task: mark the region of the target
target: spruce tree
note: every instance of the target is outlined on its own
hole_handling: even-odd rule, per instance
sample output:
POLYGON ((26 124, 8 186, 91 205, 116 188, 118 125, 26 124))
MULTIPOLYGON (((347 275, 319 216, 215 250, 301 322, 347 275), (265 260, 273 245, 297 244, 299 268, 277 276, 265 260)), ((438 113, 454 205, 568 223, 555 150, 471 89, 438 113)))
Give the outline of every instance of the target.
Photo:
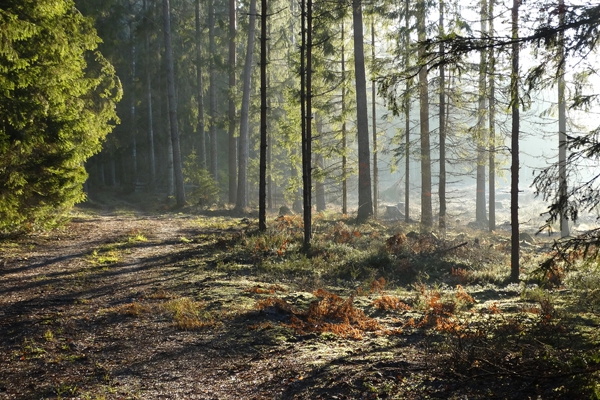
POLYGON ((90 20, 82 16, 71 0, 4 0, 0 15, 0 23, 3 27, 3 38, 0 45, 0 231, 5 233, 51 226, 60 220, 71 207, 85 198, 82 186, 87 177, 83 162, 100 150, 103 139, 112 129, 116 121, 115 104, 121 97, 121 86, 110 63, 96 50, 99 40, 90 20))

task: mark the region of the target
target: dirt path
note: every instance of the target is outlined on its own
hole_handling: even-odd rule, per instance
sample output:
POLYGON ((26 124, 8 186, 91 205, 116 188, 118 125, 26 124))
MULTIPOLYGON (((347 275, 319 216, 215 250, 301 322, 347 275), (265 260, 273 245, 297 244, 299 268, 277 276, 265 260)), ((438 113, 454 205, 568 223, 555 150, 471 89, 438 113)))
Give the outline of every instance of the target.
MULTIPOLYGON (((258 311, 252 307, 261 296, 247 289, 267 283, 257 282, 251 273, 233 276, 218 271, 216 254, 226 253, 228 244, 246 225, 237 221, 225 223, 223 228, 202 228, 196 217, 176 215, 152 216, 122 216, 108 215, 75 219, 63 230, 18 241, 1 243, 0 268, 0 399, 78 398, 201 399, 377 398, 403 393, 400 398, 423 398, 420 379, 411 375, 425 367, 426 351, 418 352, 414 346, 406 346, 410 338, 370 338, 361 342, 322 335, 295 335, 278 323, 285 318, 276 311, 258 311), (177 309, 185 300, 198 307, 191 328, 182 330, 177 309)), ((180 310, 185 325, 185 314, 193 311, 180 310)), ((429 387, 433 394, 439 388, 429 387)))

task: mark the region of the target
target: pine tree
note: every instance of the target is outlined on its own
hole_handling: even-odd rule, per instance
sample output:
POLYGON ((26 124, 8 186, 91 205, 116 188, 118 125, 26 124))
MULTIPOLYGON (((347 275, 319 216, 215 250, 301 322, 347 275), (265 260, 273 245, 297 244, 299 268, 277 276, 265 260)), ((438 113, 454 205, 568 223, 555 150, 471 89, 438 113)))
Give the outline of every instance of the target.
POLYGON ((0 23, 3 27, 3 39, 0 46, 0 231, 9 232, 48 226, 58 222, 73 205, 85 198, 81 188, 87 176, 84 166, 85 161, 100 150, 103 139, 112 129, 117 119, 114 106, 121 96, 121 88, 113 68, 97 49, 100 40, 89 19, 83 17, 71 0, 4 0, 0 15, 0 23))

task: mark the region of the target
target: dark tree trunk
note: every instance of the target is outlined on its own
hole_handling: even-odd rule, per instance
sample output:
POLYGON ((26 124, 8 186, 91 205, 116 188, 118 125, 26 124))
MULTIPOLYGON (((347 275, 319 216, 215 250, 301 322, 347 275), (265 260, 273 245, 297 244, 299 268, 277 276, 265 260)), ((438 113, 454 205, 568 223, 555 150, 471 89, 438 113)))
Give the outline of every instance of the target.
POLYGON ((303 246, 305 251, 310 248, 312 236, 312 182, 311 178, 312 168, 312 151, 311 146, 312 134, 311 130, 312 98, 311 88, 312 78, 311 74, 312 62, 312 1, 301 0, 301 7, 302 20, 301 25, 301 93, 302 145, 302 167, 303 189, 303 205, 304 239, 303 246))
POLYGON ((200 16, 200 2, 203 0, 197 0, 195 4, 196 39, 195 37, 196 45, 196 74, 198 113, 197 133, 199 146, 198 147, 198 155, 200 158, 200 164, 203 168, 207 168, 206 155, 206 145, 204 115, 204 93, 202 70, 202 63, 201 40, 202 34, 200 16))
POLYGON ((175 94, 174 72, 171 39, 170 16, 169 0, 163 0, 163 18, 166 62, 167 62, 167 72, 168 94, 169 104, 170 130, 172 146, 173 162, 173 169, 175 181, 175 191, 176 203, 178 207, 182 207, 186 204, 182 167, 178 128, 177 113, 177 106, 175 94))
MULTIPOLYGON (((154 191, 156 183, 156 158, 155 145, 154 130, 153 111, 152 88, 151 67, 153 60, 151 59, 149 33, 147 28, 145 34, 145 48, 147 56, 146 77, 146 92, 148 111, 148 134, 149 152, 150 174, 150 188, 154 191)), ((149 18, 149 12, 146 0, 144 0, 143 6, 146 14, 146 18, 149 18)))
POLYGON ((358 168, 358 209, 357 222, 364 222, 373 215, 373 210, 370 162, 369 137, 366 84, 364 45, 364 39, 362 15, 362 0, 353 0, 353 7, 354 51, 357 118, 358 168))
POLYGON ((167 104, 166 119, 167 143, 167 195, 169 198, 175 195, 174 171, 173 148, 173 143, 172 143, 170 130, 171 122, 170 124, 171 119, 169 111, 170 109, 168 95, 166 100, 167 104))
POLYGON ((136 97, 135 92, 136 70, 136 50, 132 22, 129 23, 129 28, 131 51, 131 64, 130 87, 130 129, 132 137, 132 186, 135 187, 135 185, 138 181, 138 170, 137 147, 137 134, 136 111, 136 97))
MULTIPOLYGON (((446 117, 446 96, 445 89, 446 84, 445 73, 445 67, 442 63, 439 68, 440 81, 439 104, 439 134, 440 156, 439 179, 439 231, 444 234, 446 230, 446 117)), ((442 36, 444 33, 444 2, 441 0, 439 2, 439 31, 442 36)), ((444 49, 443 44, 440 44, 439 51, 440 55, 440 59, 444 59, 444 49)))
POLYGON ((520 269, 519 262, 520 251, 519 232, 519 203, 518 199, 519 193, 519 131, 520 127, 519 104, 519 92, 518 88, 519 82, 519 45, 517 40, 519 35, 519 5, 521 0, 513 0, 512 17, 512 40, 513 38, 512 51, 511 88, 511 99, 512 119, 511 156, 512 160, 511 171, 511 273, 510 280, 513 282, 518 282, 520 269))
MULTIPOLYGON (((495 159, 496 147, 495 143, 496 139, 495 134, 495 73, 496 60, 493 48, 489 50, 489 60, 488 64, 489 78, 489 148, 489 190, 489 227, 490 233, 496 229, 495 206, 495 159)), ((494 37, 494 28, 493 24, 494 16, 494 0, 489 0, 488 10, 489 28, 489 37, 494 37)))
MULTIPOLYGON (((326 207, 325 190, 325 186, 322 173, 324 169, 324 159, 322 153, 318 152, 315 156, 315 163, 320 176, 315 182, 315 186, 316 208, 317 212, 321 212, 325 211, 326 207)), ((321 138, 323 134, 323 124, 321 116, 317 116, 316 124, 317 132, 317 137, 321 138)))
MULTIPOLYGON (((268 119, 267 122, 267 138, 266 171, 266 183, 267 209, 272 210, 274 206, 273 203, 273 190, 272 167, 272 136, 269 128, 268 119)), ((266 47, 266 59, 265 64, 268 66, 270 62, 270 40, 269 40, 271 33, 271 24, 268 24, 267 29, 267 39, 264 44, 266 47)), ((266 95, 266 115, 265 119, 267 119, 269 111, 271 108, 271 97, 266 95)), ((270 86, 270 76, 265 72, 265 94, 270 86)), ((268 7, 267 11, 263 12, 263 17, 268 17, 268 7)))
MULTIPOLYGON (((487 67, 486 50, 480 50, 479 80, 479 102, 478 107, 476 137, 477 148, 476 205, 476 222, 486 223, 487 221, 485 186, 486 182, 485 171, 486 157, 485 157, 487 137, 486 128, 486 93, 487 67)), ((486 0, 481 0, 480 18, 481 28, 481 36, 484 40, 487 30, 487 7, 486 0)))
MULTIPOLYGON (((432 185, 430 151, 429 112, 428 79, 427 66, 421 66, 419 73, 420 116, 420 132, 421 154, 421 228, 424 230, 430 230, 433 224, 432 205, 432 197, 431 195, 432 185)), ((420 1, 418 7, 418 19, 417 23, 418 37, 420 42, 424 42, 426 38, 425 21, 425 1, 420 1)), ((421 45, 418 51, 420 60, 424 55, 425 49, 421 45)))
MULTIPOLYGON (((373 131, 372 135, 373 141, 373 214, 374 218, 377 218, 378 199, 378 176, 377 153, 378 153, 377 146, 377 131, 376 108, 376 89, 375 80, 372 80, 372 86, 371 90, 372 100, 372 119, 373 131)), ((371 35, 372 57, 373 65, 375 62, 375 34, 374 21, 371 22, 371 35)))
MULTIPOLYGON (((565 44, 564 31, 559 34, 559 58, 560 65, 558 73, 558 102, 559 124, 559 191, 560 217, 560 223, 561 237, 564 238, 570 236, 570 233, 567 216, 566 202, 567 196, 567 176, 566 172, 567 150, 566 118, 565 83, 565 44)), ((559 0, 560 24, 565 25, 565 7, 564 0, 559 0)))
POLYGON ((341 39, 342 43, 341 56, 342 82, 343 80, 341 96, 341 114, 343 119, 342 124, 342 197, 342 214, 347 216, 347 153, 347 135, 345 118, 346 84, 345 55, 345 28, 342 20, 341 33, 341 39))
POLYGON ((229 0, 229 73, 228 118, 228 182, 229 186, 228 195, 230 204, 236 204, 237 178, 237 141, 235 136, 236 116, 235 91, 236 85, 236 44, 235 40, 236 34, 236 0, 229 0))
POLYGON ((216 56, 215 29, 215 16, 214 3, 216 0, 209 0, 209 27, 209 47, 210 59, 209 72, 210 86, 209 97, 210 129, 210 172, 214 179, 218 181, 218 153, 217 130, 217 78, 215 58, 216 56))
POLYGON ((239 147, 238 174, 236 205, 236 209, 240 211, 244 209, 248 206, 248 189, 247 174, 249 151, 249 119, 250 97, 254 49, 255 33, 256 7, 256 0, 251 0, 250 7, 247 50, 245 59, 243 88, 240 124, 239 147))
MULTIPOLYGON (((405 119, 405 222, 410 223, 410 112, 411 106, 410 101, 411 79, 406 79, 406 92, 404 101, 405 119)), ((405 32, 406 70, 409 66, 410 32, 409 34, 410 24, 410 16, 409 12, 410 0, 406 0, 405 5, 405 32)))
POLYGON ((261 41, 260 66, 261 88, 260 86, 261 104, 260 131, 260 162, 259 171, 260 175, 259 190, 259 231, 266 231, 266 197, 267 175, 267 76, 266 72, 267 64, 267 0, 261 0, 261 41))

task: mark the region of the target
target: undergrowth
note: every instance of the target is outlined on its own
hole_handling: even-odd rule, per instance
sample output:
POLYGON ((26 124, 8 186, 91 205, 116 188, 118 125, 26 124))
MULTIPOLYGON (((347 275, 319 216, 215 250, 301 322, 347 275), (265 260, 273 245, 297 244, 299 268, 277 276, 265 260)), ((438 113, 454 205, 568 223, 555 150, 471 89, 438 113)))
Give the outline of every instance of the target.
POLYGON ((303 221, 299 215, 278 217, 269 224, 266 232, 247 235, 236 242, 228 254, 227 259, 247 260, 256 266, 258 272, 263 274, 264 278, 272 280, 280 279, 291 280, 302 279, 304 283, 333 284, 352 287, 380 276, 397 285, 409 286, 416 282, 432 283, 439 282, 450 284, 504 284, 509 278, 508 255, 505 238, 484 237, 475 241, 462 234, 453 236, 449 234, 442 240, 432 233, 422 234, 411 231, 407 233, 389 231, 393 229, 375 222, 360 225, 356 225, 347 220, 335 221, 319 219, 315 222, 313 239, 309 252, 303 252, 303 221))
POLYGON ((307 310, 299 310, 280 298, 270 297, 257 302, 256 307, 261 310, 272 307, 289 315, 289 322, 283 325, 292 329, 298 334, 330 332, 345 338, 362 339, 365 333, 370 332, 381 334, 401 333, 401 330, 391 330, 386 328, 375 319, 367 316, 363 311, 353 306, 353 295, 345 299, 335 294, 319 288, 313 294, 319 299, 312 302, 307 310))
MULTIPOLYGON (((488 384, 478 396, 492 395, 502 398, 515 396, 549 398, 575 397, 600 398, 600 387, 597 382, 600 377, 600 351, 591 338, 569 329, 574 324, 573 315, 566 314, 560 300, 541 289, 524 290, 523 303, 515 311, 504 311, 497 302, 478 305, 477 300, 460 284, 451 290, 419 284, 415 285, 409 296, 402 299, 385 291, 387 283, 384 278, 379 278, 345 298, 324 289, 317 289, 313 293, 316 298, 306 309, 299 309, 282 298, 271 296, 258 300, 255 307, 261 310, 272 309, 288 317, 280 323, 299 335, 332 333, 340 337, 361 340, 371 336, 389 336, 418 335, 428 339, 447 374, 454 377, 456 383, 471 381, 475 382, 493 380, 494 384, 488 384), (373 299, 368 307, 378 311, 377 317, 368 315, 365 310, 355 306, 355 296, 367 296, 373 299)), ((477 392, 477 385, 469 390, 477 392)), ((258 329, 254 325, 248 329, 258 329)), ((262 294, 268 291, 255 291, 262 294)))
MULTIPOLYGON (((333 334, 343 338, 358 340, 376 336, 414 336, 424 338, 439 360, 438 366, 459 389, 468 382, 481 382, 470 388, 481 398, 489 397, 600 398, 600 353, 595 346, 600 340, 593 328, 599 326, 598 316, 590 315, 600 304, 598 263, 581 263, 575 270, 556 264, 541 277, 533 273, 547 252, 524 252, 522 270, 526 281, 544 283, 536 289, 525 289, 512 305, 500 298, 481 305, 468 288, 478 286, 497 293, 508 282, 510 246, 508 238, 502 235, 477 232, 454 235, 450 232, 442 239, 432 233, 407 232, 398 226, 390 228, 374 223, 355 225, 347 220, 335 221, 317 220, 314 230, 315 235, 309 252, 302 252, 302 220, 297 216, 277 217, 264 234, 248 235, 231 248, 237 258, 251 260, 257 273, 267 282, 282 281, 311 291, 317 299, 302 308, 289 301, 274 288, 254 286, 248 293, 260 296, 255 306, 262 311, 270 309, 286 317, 279 323, 299 335, 314 334, 333 334), (395 289, 388 291, 385 287, 402 288, 403 297, 397 297, 395 289), (334 293, 328 287, 342 288, 346 296, 334 293), (591 328, 579 328, 582 320, 591 328), (560 288, 556 295, 547 288, 560 288), (360 298, 370 299, 366 305, 360 298)), ((249 329, 269 329, 279 322, 269 320, 248 326, 249 329)))

